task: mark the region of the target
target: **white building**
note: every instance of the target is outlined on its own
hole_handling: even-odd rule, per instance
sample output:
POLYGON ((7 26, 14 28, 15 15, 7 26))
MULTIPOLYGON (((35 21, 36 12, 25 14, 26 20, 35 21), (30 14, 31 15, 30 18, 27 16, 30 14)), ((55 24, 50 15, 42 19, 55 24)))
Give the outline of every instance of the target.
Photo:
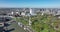
POLYGON ((21 15, 24 16, 25 16, 25 12, 21 12, 21 15))
POLYGON ((36 12, 35 14, 34 9, 30 8, 30 14, 32 15, 36 15, 36 12))
POLYGON ((12 10, 11 14, 13 15, 14 12, 12 10))

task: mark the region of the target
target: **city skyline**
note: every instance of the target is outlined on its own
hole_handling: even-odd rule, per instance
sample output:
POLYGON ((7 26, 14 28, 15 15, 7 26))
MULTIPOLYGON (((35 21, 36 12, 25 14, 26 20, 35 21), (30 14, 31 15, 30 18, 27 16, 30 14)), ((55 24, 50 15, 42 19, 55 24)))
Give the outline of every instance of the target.
POLYGON ((60 8, 60 0, 0 0, 0 8, 8 8, 6 7, 10 8, 14 7, 15 8, 26 7, 30 8, 28 7, 32 8, 30 7, 35 8, 60 8))

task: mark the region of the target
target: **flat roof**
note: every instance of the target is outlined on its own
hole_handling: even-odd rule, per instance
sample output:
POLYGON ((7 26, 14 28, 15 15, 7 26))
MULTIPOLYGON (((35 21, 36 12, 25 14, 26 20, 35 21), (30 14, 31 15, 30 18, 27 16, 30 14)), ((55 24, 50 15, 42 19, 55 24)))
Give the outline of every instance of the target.
POLYGON ((8 16, 0 16, 0 23, 3 22, 8 22, 6 21, 7 19, 11 20, 12 18, 8 16))

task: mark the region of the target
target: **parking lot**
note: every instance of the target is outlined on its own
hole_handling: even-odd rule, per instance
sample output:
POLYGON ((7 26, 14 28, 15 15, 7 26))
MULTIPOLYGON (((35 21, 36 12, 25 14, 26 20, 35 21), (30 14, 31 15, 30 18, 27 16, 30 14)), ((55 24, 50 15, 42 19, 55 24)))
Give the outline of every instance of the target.
POLYGON ((10 24, 11 25, 6 28, 8 28, 8 32, 28 32, 26 31, 22 28, 19 26, 18 25, 16 22, 14 22, 10 24))

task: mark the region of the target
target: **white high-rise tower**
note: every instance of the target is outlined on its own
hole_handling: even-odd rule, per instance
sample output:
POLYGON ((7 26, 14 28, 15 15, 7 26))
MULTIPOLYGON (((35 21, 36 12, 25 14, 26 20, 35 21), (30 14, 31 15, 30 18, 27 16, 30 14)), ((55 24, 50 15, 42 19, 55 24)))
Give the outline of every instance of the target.
POLYGON ((30 8, 30 14, 32 15, 36 15, 35 11, 33 10, 35 9, 30 8))
POLYGON ((11 14, 13 15, 14 12, 12 10, 11 14))
POLYGON ((33 12, 32 9, 30 7, 30 13, 32 16, 33 12))

